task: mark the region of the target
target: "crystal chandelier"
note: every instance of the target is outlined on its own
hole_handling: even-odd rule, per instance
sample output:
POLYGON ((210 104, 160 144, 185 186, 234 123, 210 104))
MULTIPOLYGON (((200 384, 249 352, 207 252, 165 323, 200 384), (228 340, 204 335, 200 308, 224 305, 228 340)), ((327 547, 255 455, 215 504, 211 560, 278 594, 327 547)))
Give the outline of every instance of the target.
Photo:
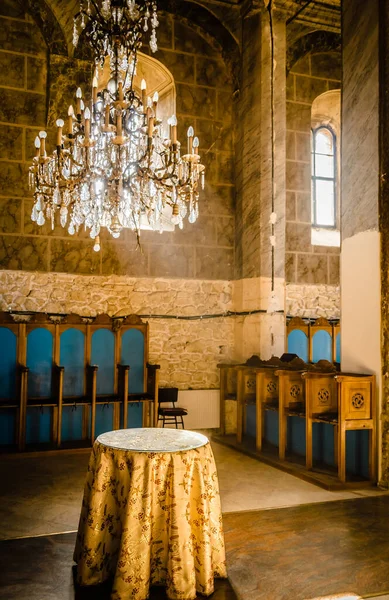
POLYGON ((200 163, 199 142, 191 126, 187 133, 187 148, 184 153, 177 137, 177 120, 174 114, 169 120, 169 137, 164 137, 158 115, 158 92, 151 98, 147 97, 146 81, 142 80, 140 92, 134 88, 138 51, 142 45, 142 36, 151 28, 149 44, 152 52, 157 50, 156 30, 158 23, 155 0, 81 0, 80 11, 75 18, 73 40, 75 46, 82 31, 93 50, 96 68, 90 99, 83 99, 81 88, 77 89, 75 107, 69 107, 66 125, 63 119, 57 119, 56 149, 51 155, 46 152, 47 132, 41 131, 35 140, 36 153, 29 171, 30 186, 34 194, 34 202, 31 219, 41 226, 48 220, 54 230, 56 219, 72 236, 83 226, 95 241, 94 250, 100 250, 100 231, 103 226, 117 239, 124 227, 135 231, 139 242, 141 223, 146 218, 152 229, 162 231, 167 212, 172 224, 182 228, 186 216, 191 224, 198 218, 199 187, 204 188, 204 166, 200 163), (99 91, 98 73, 106 61, 109 61, 110 77, 106 89, 99 91))

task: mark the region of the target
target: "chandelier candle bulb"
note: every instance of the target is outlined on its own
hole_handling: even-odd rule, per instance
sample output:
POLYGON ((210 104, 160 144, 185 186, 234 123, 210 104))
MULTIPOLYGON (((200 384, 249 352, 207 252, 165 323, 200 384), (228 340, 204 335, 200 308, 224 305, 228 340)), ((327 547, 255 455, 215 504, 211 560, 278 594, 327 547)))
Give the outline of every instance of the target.
POLYGON ((42 132, 39 132, 40 142, 41 140, 40 147, 40 156, 43 157, 44 157, 46 153, 45 148, 45 142, 47 135, 48 134, 44 131, 40 131, 42 132))
POLYGON ((199 142, 199 138, 198 137, 194 137, 193 142, 193 148, 194 154, 196 154, 198 155, 199 142))
POLYGON ((123 102, 124 98, 123 87, 123 83, 121 82, 119 82, 118 89, 118 98, 120 102, 123 102))
POLYGON ((90 135, 90 116, 91 116, 89 108, 87 107, 85 110, 84 116, 85 118, 85 130, 84 128, 85 134, 85 140, 88 141, 89 141, 90 135))
POLYGON ((73 124, 74 110, 72 105, 70 105, 68 111, 68 135, 71 136, 73 135, 73 124))
POLYGON ((97 101, 97 94, 98 82, 96 76, 93 77, 92 86, 92 95, 93 103, 94 105, 97 101))
POLYGON ((192 126, 190 126, 187 131, 188 143, 188 154, 192 154, 192 146, 193 142, 194 130, 192 126))
POLYGON ((82 91, 80 87, 78 87, 76 93, 76 113, 77 115, 81 115, 81 105, 82 91))
POLYGON ((175 115, 173 115, 170 120, 170 133, 171 141, 174 147, 177 143, 177 119, 175 115))
POLYGON ((159 98, 159 95, 157 91, 156 91, 153 96, 153 107, 155 119, 157 116, 157 106, 159 98))
POLYGON ((148 123, 148 137, 151 138, 152 138, 154 127, 154 117, 150 117, 148 123))
POLYGON ((110 106, 108 103, 105 108, 105 127, 109 127, 110 110, 110 106))
POLYGON ((117 113, 116 128, 116 135, 119 136, 117 137, 122 136, 122 113, 120 109, 117 113))
POLYGON ((36 136, 34 143, 36 150, 36 158, 38 158, 40 154, 40 148, 41 144, 39 136, 36 136))
POLYGON ((147 103, 146 82, 143 78, 141 81, 141 91, 142 101, 143 111, 145 114, 147 103))
POLYGON ((65 122, 61 119, 59 119, 56 121, 57 131, 57 137, 56 144, 57 146, 61 146, 62 144, 62 134, 64 123, 65 122))

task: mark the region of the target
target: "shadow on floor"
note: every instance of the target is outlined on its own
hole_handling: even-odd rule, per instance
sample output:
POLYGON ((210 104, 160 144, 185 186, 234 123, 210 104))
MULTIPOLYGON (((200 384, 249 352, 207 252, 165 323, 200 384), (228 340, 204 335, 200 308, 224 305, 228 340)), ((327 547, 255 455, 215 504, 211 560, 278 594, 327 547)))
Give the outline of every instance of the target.
MULTIPOLYGON (((111 583, 89 588, 75 586, 75 568, 72 558, 76 537, 75 533, 62 534, 38 537, 0 541, 0 563, 2 567, 0 574, 0 600, 110 600, 111 583)), ((227 580, 215 580, 215 590, 211 600, 236 600, 236 596, 227 580)), ((163 588, 151 588, 149 600, 168 600, 163 588)))
POLYGON ((348 592, 352 592, 365 597, 387 593, 389 589, 389 496, 376 497, 308 505, 297 507, 264 511, 248 511, 223 515, 229 579, 241 600, 301 600, 348 592))

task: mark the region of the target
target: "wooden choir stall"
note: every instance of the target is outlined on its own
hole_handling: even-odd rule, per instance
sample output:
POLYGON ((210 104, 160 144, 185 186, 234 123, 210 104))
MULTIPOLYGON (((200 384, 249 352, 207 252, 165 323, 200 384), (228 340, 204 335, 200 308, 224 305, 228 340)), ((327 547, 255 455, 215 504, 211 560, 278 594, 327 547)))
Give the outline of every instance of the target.
POLYGON ((320 319, 313 323, 307 323, 300 319, 292 319, 287 326, 288 354, 265 361, 254 355, 243 364, 220 364, 220 439, 236 435, 234 444, 265 458, 270 456, 263 450, 273 448, 274 464, 285 464, 298 458, 301 464, 304 459, 306 471, 312 473, 326 470, 344 485, 348 479, 375 483, 377 479, 376 448, 376 413, 375 376, 370 374, 350 373, 341 373, 339 364, 340 340, 339 324, 320 319), (297 355, 298 350, 306 360, 297 355))
POLYGON ((0 445, 3 450, 74 447, 93 444, 96 437, 104 432, 121 428, 154 426, 158 418, 158 366, 148 363, 148 325, 136 316, 112 318, 107 315, 92 317, 81 317, 77 315, 56 315, 36 313, 4 313, 0 314, 0 343, 1 347, 0 370, 1 397, 0 402, 0 445))

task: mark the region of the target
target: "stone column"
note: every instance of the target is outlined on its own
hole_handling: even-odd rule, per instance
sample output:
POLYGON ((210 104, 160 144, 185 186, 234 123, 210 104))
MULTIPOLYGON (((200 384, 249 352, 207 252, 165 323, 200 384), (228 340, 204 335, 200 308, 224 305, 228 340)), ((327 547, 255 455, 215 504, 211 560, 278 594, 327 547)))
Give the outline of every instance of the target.
POLYGON ((379 0, 344 0, 342 4, 343 38, 343 73, 341 191, 342 204, 341 213, 342 244, 341 251, 341 364, 344 371, 376 373, 378 398, 381 386, 381 280, 380 257, 379 204, 379 55, 378 32, 379 0))
MULTIPOLYGON (((272 15, 265 8, 262 13, 262 40, 261 131, 261 183, 260 206, 260 252, 261 266, 260 270, 261 284, 261 308, 268 309, 272 278, 274 278, 274 285, 279 310, 284 310, 285 304, 285 227, 286 193, 285 167, 286 163, 286 23, 287 13, 277 8, 277 3, 273 2, 272 15), (275 241, 273 266, 270 238, 272 231, 269 223, 272 207, 277 216, 274 229, 275 241), (272 196, 274 196, 274 208, 272 204, 272 196)), ((280 355, 284 350, 284 314, 267 314, 261 318, 261 354, 264 358, 273 355, 280 355)))
MULTIPOLYGON (((239 124, 236 147, 237 167, 236 177, 237 187, 236 260, 235 307, 237 311, 258 309, 267 310, 271 283, 271 269, 270 220, 272 197, 272 113, 271 90, 273 85, 274 101, 274 136, 275 210, 278 218, 275 230, 277 245, 275 249, 275 272, 280 310, 284 308, 285 214, 285 109, 286 105, 285 88, 285 19, 273 8, 274 73, 272 68, 270 24, 268 10, 261 8, 252 9, 243 17, 242 30, 243 35, 241 81, 239 104, 239 124)), ((237 321, 236 328, 236 342, 237 358, 245 359, 252 353, 260 354, 264 358, 284 352, 284 316, 279 314, 255 314, 237 321)))
POLYGON ((380 5, 379 25, 380 49, 380 120, 380 160, 380 200, 379 209, 380 213, 381 251, 381 331, 382 375, 381 414, 380 423, 382 431, 381 437, 382 441, 381 454, 381 483, 389 488, 389 357, 389 313, 388 309, 389 303, 389 145, 388 141, 389 121, 389 9, 388 2, 381 0, 380 5))

